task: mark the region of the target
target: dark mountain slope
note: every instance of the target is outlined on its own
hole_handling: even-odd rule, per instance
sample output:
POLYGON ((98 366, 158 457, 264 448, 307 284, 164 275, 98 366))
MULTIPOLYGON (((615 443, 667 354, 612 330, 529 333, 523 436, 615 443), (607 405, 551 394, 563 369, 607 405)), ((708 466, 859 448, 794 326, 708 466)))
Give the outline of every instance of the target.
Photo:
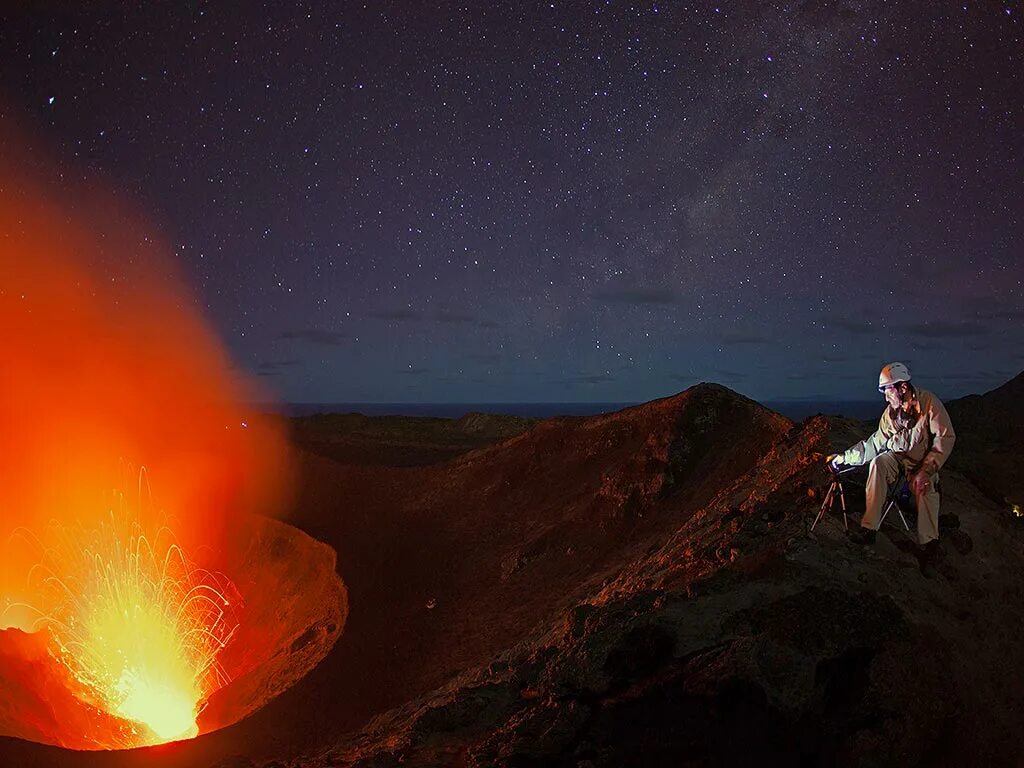
MULTIPOLYGON (((7 742, 0 756, 24 765, 271 766, 564 766, 792 764, 817 765, 1016 765, 1024 719, 1024 618, 1014 607, 1024 602, 1024 540, 1020 526, 953 467, 943 473, 943 510, 960 529, 943 531, 944 559, 934 579, 920 572, 913 535, 887 524, 873 550, 848 543, 839 516, 829 516, 808 536, 825 481, 822 456, 864 435, 858 422, 817 417, 798 426, 723 387, 703 384, 677 396, 605 416, 547 421, 504 442, 471 451, 446 464, 404 469, 344 465, 305 454, 302 492, 290 521, 333 546, 349 592, 350 612, 345 632, 328 658, 307 678, 243 723, 193 742, 126 755, 79 756, 7 742)), ((850 512, 862 511, 862 492, 847 484, 850 512)))
POLYGON ((827 517, 809 537, 807 530, 820 502, 821 458, 836 447, 832 427, 846 440, 852 423, 816 418, 778 441, 751 472, 744 473, 685 521, 660 546, 627 563, 612 580, 489 663, 470 670, 431 694, 381 716, 363 731, 300 763, 311 766, 449 765, 561 766, 802 764, 807 765, 1017 765, 1021 755, 1019 732, 1024 725, 1024 651, 1017 640, 1024 625, 1016 606, 1023 598, 1024 537, 1019 527, 960 476, 948 472, 944 503, 961 528, 944 532, 946 558, 937 577, 927 579, 918 567, 915 542, 904 531, 887 525, 873 550, 848 543, 839 517, 827 517))
POLYGON ((969 396, 952 401, 946 405, 958 435, 956 447, 950 460, 952 467, 964 473, 996 503, 1008 509, 1014 504, 1024 505, 1024 464, 1021 460, 1024 455, 1024 372, 1009 382, 985 394, 969 396))

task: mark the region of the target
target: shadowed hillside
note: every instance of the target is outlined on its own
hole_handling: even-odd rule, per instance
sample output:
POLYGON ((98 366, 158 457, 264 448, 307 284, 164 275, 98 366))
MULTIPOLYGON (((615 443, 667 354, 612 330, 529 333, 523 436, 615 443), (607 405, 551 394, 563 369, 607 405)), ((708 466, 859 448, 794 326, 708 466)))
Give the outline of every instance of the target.
POLYGON ((470 450, 509 438, 528 429, 537 423, 537 419, 476 413, 469 413, 458 419, 397 416, 371 417, 356 413, 340 414, 327 413, 291 419, 291 436, 294 444, 304 450, 345 464, 369 466, 424 466, 449 460, 470 450))
POLYGON ((998 504, 1008 507, 1013 504, 1024 505, 1024 466, 1020 460, 1024 455, 1024 432, 1021 427, 1024 422, 1024 372, 1009 382, 983 395, 971 395, 948 403, 948 409, 958 434, 956 449, 950 461, 953 467, 963 472, 998 504))
MULTIPOLYGON (((351 607, 345 631, 328 658, 310 676, 247 720, 194 742, 124 755, 71 755, 8 740, 0 749, 0 758, 19 765, 232 766, 507 766, 734 765, 738 764, 903 765, 1017 764, 1024 708, 1024 620, 1011 606, 1024 601, 1022 527, 953 468, 944 473, 945 556, 934 579, 920 572, 913 535, 887 523, 873 550, 848 543, 840 516, 831 515, 808 535, 825 483, 823 456, 865 434, 859 422, 819 416, 798 425, 718 385, 699 385, 679 395, 604 416, 547 420, 505 440, 426 467, 351 466, 304 452, 302 492, 289 521, 336 548, 351 607)), ((850 511, 860 513, 863 501, 850 483, 850 511)))

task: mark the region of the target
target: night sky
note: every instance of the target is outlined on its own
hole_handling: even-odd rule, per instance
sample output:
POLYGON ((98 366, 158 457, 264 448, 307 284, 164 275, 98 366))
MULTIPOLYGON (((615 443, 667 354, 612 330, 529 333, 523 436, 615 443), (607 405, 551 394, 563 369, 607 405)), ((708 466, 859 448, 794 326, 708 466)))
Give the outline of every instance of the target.
POLYGON ((1024 5, 1013 2, 722 2, 716 3, 547 2, 543 3, 285 2, 7 3, 0 13, 0 112, 53 154, 65 179, 100 178, 143 209, 172 245, 206 317, 236 363, 290 402, 417 402, 644 401, 713 380, 760 400, 806 397, 871 399, 881 363, 907 361, 921 384, 945 397, 986 391, 1024 370, 1024 5))

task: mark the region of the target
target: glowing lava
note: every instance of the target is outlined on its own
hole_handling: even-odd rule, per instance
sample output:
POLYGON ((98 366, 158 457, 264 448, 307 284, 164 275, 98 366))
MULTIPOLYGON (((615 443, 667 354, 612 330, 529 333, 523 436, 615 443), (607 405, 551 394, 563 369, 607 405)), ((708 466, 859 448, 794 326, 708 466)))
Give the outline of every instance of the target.
POLYGON ((44 603, 35 628, 48 630, 51 639, 50 654, 70 672, 72 693, 83 702, 128 722, 119 737, 124 746, 140 746, 197 736, 196 718, 207 697, 227 681, 215 660, 237 629, 226 592, 232 588, 226 580, 193 565, 165 527, 152 539, 145 536, 138 521, 124 512, 111 512, 108 518, 92 528, 53 528, 56 546, 46 547, 42 564, 35 569, 44 603))
POLYGON ((207 733, 237 722, 295 683, 324 657, 340 634, 347 614, 346 590, 336 572, 334 551, 286 525, 266 518, 288 509, 292 476, 284 429, 276 418, 254 417, 248 404, 274 399, 239 371, 198 310, 202 303, 184 283, 172 248, 138 210, 94 179, 79 183, 11 127, 0 103, 0 325, 5 343, 0 378, 0 734, 71 749, 122 749, 207 733), (110 496, 112 487, 128 490, 122 460, 144 462, 158 475, 160 505, 172 518, 110 496), (242 601, 221 571, 245 586, 247 602, 242 601))

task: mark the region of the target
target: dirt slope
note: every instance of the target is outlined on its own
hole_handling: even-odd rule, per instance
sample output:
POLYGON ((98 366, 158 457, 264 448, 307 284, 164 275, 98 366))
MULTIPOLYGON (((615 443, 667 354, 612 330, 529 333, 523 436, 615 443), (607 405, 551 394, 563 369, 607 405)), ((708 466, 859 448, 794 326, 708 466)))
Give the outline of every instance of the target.
POLYGON ((1024 505, 1024 465, 1020 460, 1024 453, 1024 372, 1009 382, 983 395, 972 395, 952 401, 946 405, 958 434, 958 442, 951 460, 952 466, 965 474, 998 505, 1008 508, 1013 504, 1024 505))
MULTIPOLYGON (((124 755, 72 756, 20 743, 0 744, 0 759, 21 765, 387 766, 392 765, 718 765, 802 760, 809 765, 914 765, 1013 764, 1019 757, 1024 663, 1021 613, 1006 608, 1024 600, 1024 538, 1020 526, 959 473, 944 472, 944 510, 961 529, 942 534, 946 557, 936 578, 924 577, 907 533, 887 527, 871 552, 846 541, 840 518, 827 518, 810 537, 806 530, 820 502, 822 456, 858 435, 858 423, 818 418, 798 426, 723 387, 702 384, 680 395, 605 416, 547 421, 503 443, 475 450, 445 464, 408 469, 348 465, 306 455, 304 489, 291 522, 333 546, 350 595, 347 628, 332 653, 312 674, 251 718, 195 742, 124 755)), ((850 507, 863 508, 851 485, 850 507)))
MULTIPOLYGON (((946 473, 945 510, 944 561, 931 579, 920 570, 915 543, 904 530, 887 526, 872 550, 848 543, 839 516, 827 517, 810 536, 806 530, 820 503, 821 457, 848 439, 853 422, 816 418, 779 441, 754 470, 737 477, 655 549, 626 564, 615 578, 486 666, 471 669, 439 690, 383 715, 363 731, 290 765, 320 766, 460 765, 555 766, 804 764, 809 765, 1019 765, 1024 714, 1024 653, 1018 641, 1024 622, 1017 608, 1024 597, 1024 530, 961 476, 946 473)), ((850 483, 851 506, 860 509, 863 502, 850 483)))

